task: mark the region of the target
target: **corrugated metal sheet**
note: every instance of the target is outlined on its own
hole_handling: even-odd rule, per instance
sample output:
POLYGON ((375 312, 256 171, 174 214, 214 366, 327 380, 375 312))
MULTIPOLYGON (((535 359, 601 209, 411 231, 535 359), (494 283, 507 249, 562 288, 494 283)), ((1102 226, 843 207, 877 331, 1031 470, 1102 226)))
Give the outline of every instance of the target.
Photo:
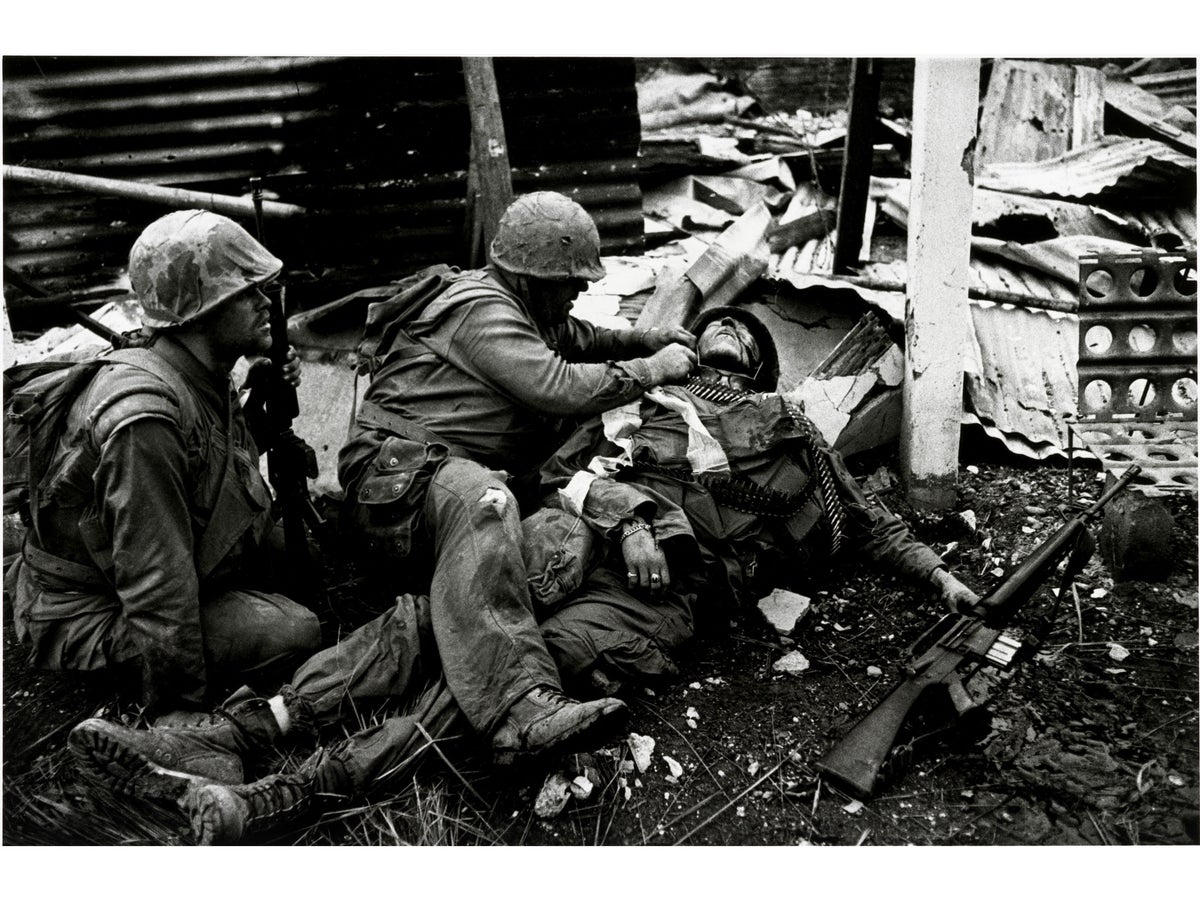
POLYGON ((1131 79, 1134 83, 1157 96, 1166 102, 1196 109, 1197 85, 1197 71, 1194 67, 1189 69, 1182 69, 1146 75, 1135 75, 1131 79))
POLYGON ((1195 196, 1196 160, 1157 141, 1146 139, 1105 138, 1102 142, 1067 153, 1054 159, 1031 163, 998 163, 987 166, 976 174, 976 186, 996 190, 1038 196, 1080 198, 1100 196, 1139 200, 1170 200, 1175 202, 1195 196))
MULTIPOLYGON (((970 263, 969 295, 974 299, 1072 311, 1077 305, 1074 288, 1056 277, 996 258, 973 256, 970 263)), ((867 263, 859 267, 859 275, 851 277, 829 277, 832 254, 829 238, 814 240, 773 257, 770 272, 771 277, 784 278, 797 284, 811 284, 804 278, 823 277, 833 286, 841 284, 851 287, 864 288, 884 294, 896 292, 902 309, 907 280, 907 264, 905 260, 867 263)))
MULTIPOLYGON (((459 58, 4 58, 4 162, 240 195, 248 191, 247 179, 256 175, 277 198, 318 212, 296 226, 268 222, 267 241, 289 265, 312 272, 312 284, 297 286, 292 295, 315 302, 405 274, 435 261, 463 263, 469 119, 459 58)), ((516 191, 551 188, 575 196, 596 218, 606 254, 641 251, 642 225, 638 159, 639 133, 633 60, 616 58, 568 59, 533 57, 494 60, 516 191)), ((5 184, 5 259, 48 292, 122 282, 128 247, 142 227, 165 210, 145 203, 5 184)))
POLYGON ((1098 69, 1087 66, 1073 66, 1023 60, 999 59, 994 63, 980 115, 976 153, 976 166, 997 162, 1020 162, 1050 159, 1098 140, 1103 134, 1104 116, 1103 75, 1098 69))

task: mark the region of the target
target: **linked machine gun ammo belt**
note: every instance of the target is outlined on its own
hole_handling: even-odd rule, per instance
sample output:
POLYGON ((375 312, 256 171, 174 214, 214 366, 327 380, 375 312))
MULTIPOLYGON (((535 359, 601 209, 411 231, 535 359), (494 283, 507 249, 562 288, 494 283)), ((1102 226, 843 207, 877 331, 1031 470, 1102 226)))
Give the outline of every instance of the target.
POLYGON ((673 467, 638 461, 631 467, 621 470, 622 474, 644 472, 662 476, 681 483, 698 485, 706 489, 721 506, 748 514, 774 518, 787 519, 799 512, 812 498, 817 486, 817 480, 811 478, 802 490, 789 492, 762 486, 746 477, 725 473, 696 473, 685 467, 673 467))
MULTIPOLYGON (((774 496, 762 498, 764 508, 745 509, 725 499, 717 491, 727 489, 721 486, 715 490, 708 484, 704 484, 718 500, 731 508, 756 514, 790 517, 808 501, 816 487, 820 487, 822 507, 829 524, 831 556, 836 556, 841 549, 846 529, 846 514, 830 465, 821 446, 822 440, 816 427, 798 407, 784 399, 786 418, 805 439, 812 468, 812 476, 804 489, 794 495, 797 499, 795 507, 791 512, 772 513, 766 510, 777 508, 786 510, 793 496, 788 493, 761 487, 745 478, 757 491, 767 491, 774 496)), ((692 376, 682 386, 698 398, 726 406, 754 395, 748 392, 692 376)), ((739 485, 731 490, 736 499, 754 495, 753 491, 743 492, 739 485)), ((759 506, 760 500, 756 498, 747 502, 759 506)))

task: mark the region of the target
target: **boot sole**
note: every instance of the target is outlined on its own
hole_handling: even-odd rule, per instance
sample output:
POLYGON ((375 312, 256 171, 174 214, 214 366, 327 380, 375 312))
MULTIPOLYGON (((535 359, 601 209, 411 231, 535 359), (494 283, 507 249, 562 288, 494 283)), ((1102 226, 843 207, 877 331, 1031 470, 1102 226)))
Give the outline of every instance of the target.
POLYGON ((178 800, 190 786, 214 783, 209 779, 188 773, 171 770, 157 764, 125 745, 107 730, 108 723, 101 721, 86 722, 74 729, 68 737, 68 745, 82 774, 91 780, 104 785, 115 794, 155 800, 178 800))
POLYGON ((550 755, 560 755, 592 749, 614 736, 625 727, 629 719, 629 709, 624 705, 599 712, 596 717, 581 723, 577 728, 561 734, 554 741, 531 748, 515 748, 493 749, 493 761, 496 766, 509 767, 530 764, 550 755))
POLYGON ((236 834, 231 834, 226 821, 226 805, 220 794, 220 785, 210 789, 207 785, 198 785, 195 789, 188 791, 180 803, 189 817, 192 836, 196 846, 232 843, 242 836, 240 829, 236 834))

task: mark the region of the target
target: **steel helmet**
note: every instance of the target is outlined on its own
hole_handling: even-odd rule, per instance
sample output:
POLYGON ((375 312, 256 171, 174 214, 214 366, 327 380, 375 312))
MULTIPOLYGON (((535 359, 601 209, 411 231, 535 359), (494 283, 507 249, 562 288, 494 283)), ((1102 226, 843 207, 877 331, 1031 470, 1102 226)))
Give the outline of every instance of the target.
POLYGON ((490 258, 494 264, 510 273, 550 280, 564 280, 576 277, 596 282, 606 274, 600 259, 600 242, 596 225, 582 206, 560 193, 542 191, 521 196, 512 202, 502 216, 490 248, 490 258))
POLYGON ((688 328, 698 338, 709 324, 723 318, 731 318, 746 326, 757 345, 759 356, 759 368, 753 379, 754 389, 761 392, 773 392, 777 390, 780 370, 775 342, 767 325, 752 312, 744 307, 728 306, 717 306, 703 312, 696 316, 688 328))
POLYGON ((146 324, 160 328, 177 326, 213 309, 247 288, 264 284, 275 278, 282 269, 282 262, 270 253, 242 227, 225 216, 203 210, 185 210, 170 213, 151 223, 136 240, 130 252, 129 273, 132 286, 143 307, 146 324))

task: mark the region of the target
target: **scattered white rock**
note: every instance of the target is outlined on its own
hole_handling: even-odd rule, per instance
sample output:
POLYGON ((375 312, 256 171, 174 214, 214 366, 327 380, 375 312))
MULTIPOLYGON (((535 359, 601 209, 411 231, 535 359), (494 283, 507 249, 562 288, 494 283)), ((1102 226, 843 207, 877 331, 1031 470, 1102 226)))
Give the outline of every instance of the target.
POLYGON ((667 765, 670 772, 670 776, 675 779, 681 777, 684 771, 682 765, 672 758, 668 756, 664 755, 663 760, 667 765))
POLYGON ((758 609, 768 623, 781 635, 790 635, 811 606, 811 598, 800 594, 782 589, 776 589, 758 601, 758 609))
POLYGON ((793 650, 774 662, 772 666, 773 671, 786 674, 799 674, 806 670, 810 667, 810 661, 798 650, 793 650))
POLYGON ((571 795, 571 782, 563 772, 555 772, 547 778, 535 802, 534 811, 539 818, 552 818, 558 815, 565 807, 571 795))
POLYGON ((857 815, 863 808, 863 803, 858 800, 854 800, 842 807, 844 811, 851 815, 857 815))
POLYGON ((1108 592, 1105 588, 1097 587, 1091 591, 1090 597, 1093 599, 1099 599, 1107 596, 1108 592))
POLYGON ((685 715, 687 719, 699 719, 700 715, 695 707, 689 707, 686 712, 685 715))
POLYGON ((702 686, 700 682, 693 682, 689 684, 689 689, 695 690, 699 690, 702 686))
POLYGON ((1109 657, 1118 662, 1125 660, 1131 654, 1128 650, 1119 644, 1110 642, 1106 645, 1109 647, 1109 657))
POLYGON ((645 773, 651 764, 651 757, 655 747, 655 741, 652 737, 631 733, 627 740, 633 759, 634 765, 639 773, 645 773))
POLYGON ((716 677, 709 677, 705 679, 706 682, 713 685, 719 685, 724 683, 723 678, 718 676, 716 677))
POLYGON ((585 775, 580 775, 571 780, 569 788, 571 793, 577 800, 585 800, 590 797, 594 789, 594 783, 585 775))
POLYGON ((873 665, 867 666, 866 672, 868 676, 877 677, 882 676, 883 672, 882 669, 873 665))
POLYGON ((961 519, 973 533, 977 528, 977 514, 972 510, 964 510, 958 514, 960 519, 961 519))
POLYGON ((970 473, 975 475, 979 474, 979 467, 974 465, 968 465, 965 470, 970 473))
POLYGON ((752 777, 755 775, 760 768, 760 763, 757 761, 752 761, 748 767, 747 774, 752 777))

